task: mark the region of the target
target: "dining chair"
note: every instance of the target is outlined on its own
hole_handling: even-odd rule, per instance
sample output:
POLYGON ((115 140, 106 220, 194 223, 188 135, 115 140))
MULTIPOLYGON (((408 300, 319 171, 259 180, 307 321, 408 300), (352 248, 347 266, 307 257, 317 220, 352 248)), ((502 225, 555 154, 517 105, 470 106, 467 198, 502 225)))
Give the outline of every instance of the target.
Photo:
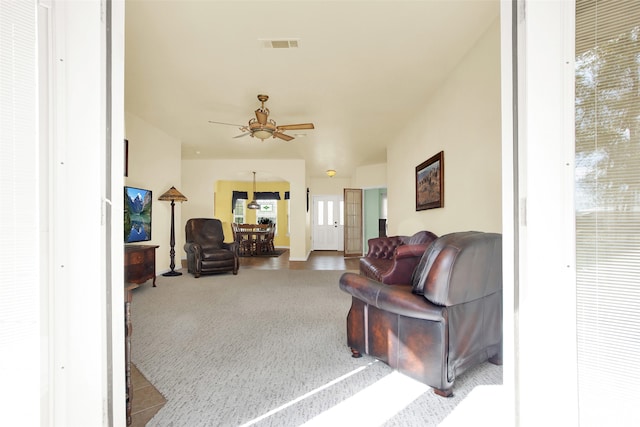
POLYGON ((232 223, 232 228, 234 235, 234 241, 237 241, 238 247, 239 255, 252 255, 255 251, 255 243, 253 237, 253 226, 250 224, 242 224, 232 223))
POLYGON ((266 227, 261 227, 261 233, 258 235, 259 239, 258 243, 260 246, 260 250, 259 248, 260 253, 271 253, 275 251, 274 242, 275 230, 275 226, 271 225, 267 225, 266 227))

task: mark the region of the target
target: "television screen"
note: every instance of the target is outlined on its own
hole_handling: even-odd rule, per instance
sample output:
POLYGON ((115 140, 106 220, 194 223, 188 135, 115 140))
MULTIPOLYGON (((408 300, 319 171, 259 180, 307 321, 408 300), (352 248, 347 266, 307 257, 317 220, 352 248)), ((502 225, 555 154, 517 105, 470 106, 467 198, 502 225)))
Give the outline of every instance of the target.
POLYGON ((130 243, 151 240, 152 193, 152 191, 144 189, 126 186, 124 189, 124 235, 125 243, 130 243))

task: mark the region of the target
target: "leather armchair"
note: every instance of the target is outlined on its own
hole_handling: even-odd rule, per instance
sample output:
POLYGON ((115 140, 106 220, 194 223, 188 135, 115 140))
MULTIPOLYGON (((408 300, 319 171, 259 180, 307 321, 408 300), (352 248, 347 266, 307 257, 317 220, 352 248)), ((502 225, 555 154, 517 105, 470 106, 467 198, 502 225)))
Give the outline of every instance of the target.
POLYGON ((411 236, 397 236, 373 238, 368 240, 368 251, 365 257, 361 258, 359 267, 361 275, 386 284, 402 283, 402 279, 412 274, 420 259, 428 247, 437 237, 434 233, 427 231, 420 231, 411 236))
POLYGON ((217 219, 201 218, 194 218, 188 220, 185 227, 186 241, 184 248, 187 254, 188 272, 194 275, 196 278, 203 274, 210 274, 230 271, 235 275, 238 273, 239 265, 237 246, 236 242, 229 244, 224 242, 224 236, 221 221, 217 219))
POLYGON ((424 254, 412 275, 405 277, 401 284, 389 286, 354 273, 344 273, 340 280, 340 288, 352 295, 352 304, 347 317, 347 341, 354 357, 368 354, 386 363, 397 370, 434 388, 435 393, 444 396, 452 396, 455 379, 468 369, 487 360, 495 364, 502 364, 502 291, 501 234, 473 232, 460 232, 446 235, 437 239, 424 254))

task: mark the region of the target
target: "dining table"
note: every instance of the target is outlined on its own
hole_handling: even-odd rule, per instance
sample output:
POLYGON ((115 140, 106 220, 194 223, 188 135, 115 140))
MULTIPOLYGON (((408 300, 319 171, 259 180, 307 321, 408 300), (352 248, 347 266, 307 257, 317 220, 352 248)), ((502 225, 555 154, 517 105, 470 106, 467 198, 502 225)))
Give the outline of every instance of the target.
POLYGON ((256 224, 234 224, 234 232, 235 240, 238 244, 242 255, 253 255, 258 256, 265 252, 265 253, 269 252, 269 248, 273 244, 268 240, 272 238, 270 225, 256 224))

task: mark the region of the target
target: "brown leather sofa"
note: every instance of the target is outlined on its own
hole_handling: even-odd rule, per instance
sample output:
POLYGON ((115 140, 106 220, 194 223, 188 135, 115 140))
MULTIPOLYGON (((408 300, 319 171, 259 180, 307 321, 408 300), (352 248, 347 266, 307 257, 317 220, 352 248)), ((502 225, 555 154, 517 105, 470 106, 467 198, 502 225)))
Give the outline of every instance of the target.
POLYGON ((368 240, 368 251, 365 257, 360 258, 359 270, 361 275, 386 284, 403 283, 399 280, 411 275, 426 249, 438 236, 428 231, 420 231, 411 236, 396 236, 372 238, 368 240))
POLYGON ((224 242, 224 235, 221 221, 217 219, 203 218, 193 218, 188 220, 185 226, 186 241, 184 248, 187 254, 187 258, 188 272, 192 274, 197 278, 201 275, 231 271, 235 276, 238 272, 239 264, 237 245, 235 242, 230 244, 224 242))
POLYGON ((438 395, 452 396, 455 379, 468 369, 487 360, 495 364, 502 364, 502 289, 501 234, 473 232, 449 233, 435 240, 422 257, 414 272, 392 287, 354 273, 344 273, 340 280, 340 288, 352 295, 352 305, 347 317, 347 341, 355 358, 367 353, 401 372, 432 387, 438 395))

